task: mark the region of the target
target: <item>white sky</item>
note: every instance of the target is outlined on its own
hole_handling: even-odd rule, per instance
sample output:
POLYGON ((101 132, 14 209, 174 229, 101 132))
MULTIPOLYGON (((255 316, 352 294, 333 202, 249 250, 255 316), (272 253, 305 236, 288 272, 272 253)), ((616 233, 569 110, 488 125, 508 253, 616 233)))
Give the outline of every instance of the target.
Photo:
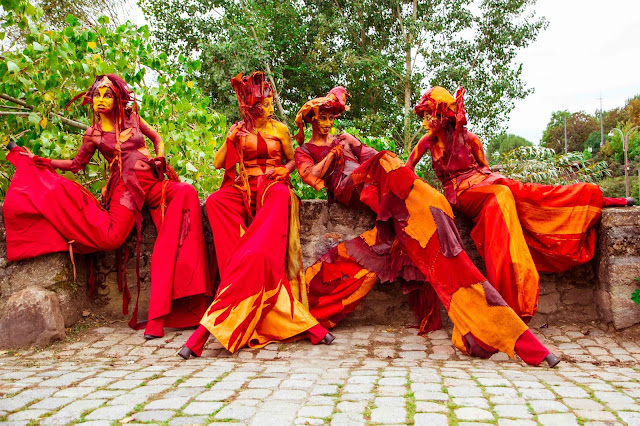
POLYGON ((538 0, 536 10, 538 14, 546 17, 549 22, 548 28, 540 34, 537 41, 519 55, 519 59, 523 64, 523 78, 536 92, 516 104, 509 121, 508 132, 524 137, 534 143, 538 143, 553 111, 559 110, 582 111, 592 114, 601 107, 599 99, 602 93, 603 110, 624 106, 626 100, 640 93, 640 3, 636 0, 609 0, 605 1, 583 0, 538 0))

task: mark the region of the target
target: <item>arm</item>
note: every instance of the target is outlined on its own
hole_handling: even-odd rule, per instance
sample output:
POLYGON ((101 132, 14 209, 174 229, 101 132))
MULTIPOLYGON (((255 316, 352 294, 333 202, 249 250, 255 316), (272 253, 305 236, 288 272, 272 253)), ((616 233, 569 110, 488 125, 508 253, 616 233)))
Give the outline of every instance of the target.
POLYGON ((164 144, 162 138, 144 119, 140 118, 140 129, 145 136, 151 140, 154 146, 155 152, 157 157, 164 157, 164 144))
POLYGON ((468 138, 468 142, 471 148, 472 153, 479 165, 489 167, 488 161, 487 161, 482 143, 478 136, 470 132, 467 132, 468 138))
POLYGON ((225 164, 227 149, 227 142, 225 141, 217 152, 214 158, 213 163, 214 168, 219 169, 220 169, 224 168, 225 164))
POLYGON ((316 164, 311 156, 301 148, 297 148, 295 151, 295 160, 301 179, 306 183, 318 191, 325 187, 324 176, 332 164, 335 157, 342 154, 342 145, 337 145, 329 152, 325 158, 316 164))
POLYGON ((92 134, 92 130, 91 128, 84 134, 82 144, 73 160, 53 159, 43 158, 34 155, 28 148, 24 148, 26 152, 21 152, 21 155, 29 156, 35 164, 65 171, 71 171, 74 173, 84 169, 91 159, 98 145, 99 136, 92 134))
POLYGON ((227 150, 227 143, 232 143, 237 136, 239 130, 242 126, 242 122, 236 122, 230 129, 227 134, 225 141, 222 145, 218 150, 214 158, 213 163, 214 168, 219 169, 224 169, 226 164, 227 150))
POLYGON ((268 176, 272 176, 276 178, 285 177, 295 170, 296 166, 294 158, 294 151, 292 146, 291 137, 288 128, 280 123, 276 123, 276 128, 278 131, 278 136, 281 142, 282 153, 286 160, 287 161, 285 165, 281 167, 277 167, 267 173, 268 176))
POLYGON ((412 170, 414 170, 417 164, 429 149, 432 143, 433 136, 429 133, 422 137, 412 151, 405 165, 412 170))
POLYGON ((378 154, 378 151, 364 144, 360 140, 353 136, 348 134, 344 134, 346 140, 350 145, 352 151, 356 156, 361 164, 366 161, 378 154))

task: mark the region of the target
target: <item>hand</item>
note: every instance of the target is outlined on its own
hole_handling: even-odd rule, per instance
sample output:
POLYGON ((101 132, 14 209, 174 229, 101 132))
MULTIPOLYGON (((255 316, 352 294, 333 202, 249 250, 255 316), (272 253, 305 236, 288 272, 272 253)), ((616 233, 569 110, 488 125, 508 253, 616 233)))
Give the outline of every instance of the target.
POLYGON ((276 179, 276 180, 284 178, 289 175, 290 171, 287 167, 280 166, 275 168, 271 170, 266 173, 266 176, 269 177, 276 179))
POLYGON ((35 157, 35 153, 34 155, 26 146, 22 148, 27 152, 20 152, 20 155, 26 156, 32 159, 35 157))
POLYGON ((344 149, 344 148, 342 145, 338 144, 332 148, 330 152, 334 154, 334 156, 341 157, 343 153, 344 149))
POLYGON ((153 157, 152 161, 157 172, 159 176, 163 176, 165 173, 167 169, 166 162, 166 158, 163 156, 159 156, 154 158, 153 157))

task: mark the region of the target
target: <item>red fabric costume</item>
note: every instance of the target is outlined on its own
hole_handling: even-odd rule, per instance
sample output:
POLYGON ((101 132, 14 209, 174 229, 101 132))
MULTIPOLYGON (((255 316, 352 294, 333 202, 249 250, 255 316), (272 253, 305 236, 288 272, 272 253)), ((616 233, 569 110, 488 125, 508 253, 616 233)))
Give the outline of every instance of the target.
POLYGON ((326 327, 332 327, 353 311, 378 280, 385 281, 403 280, 405 291, 411 292, 411 305, 420 321, 420 334, 441 328, 438 298, 442 301, 455 326, 452 339, 455 346, 467 354, 486 358, 499 349, 513 357, 514 351, 527 363, 538 365, 549 353, 474 266, 464 251, 454 223, 451 208, 443 196, 420 179, 391 152, 378 152, 366 146, 351 135, 341 134, 333 139, 329 145, 304 144, 295 151, 296 163, 302 177, 318 189, 326 186, 330 198, 352 208, 368 207, 377 214, 376 226, 358 237, 334 247, 305 272, 309 287, 309 305, 311 313, 326 327), (324 160, 330 152, 337 152, 323 177, 312 175, 312 168, 324 160))
MULTIPOLYGON (((106 209, 82 186, 57 174, 51 166, 51 160, 21 155, 22 148, 13 148, 7 158, 17 168, 3 204, 6 233, 8 260, 19 260, 47 253, 69 250, 81 254, 118 249, 123 243, 138 220, 138 233, 142 217, 140 211, 144 204, 148 206, 158 231, 151 262, 151 289, 147 333, 157 336, 163 336, 162 327, 186 327, 196 325, 204 311, 212 292, 208 275, 199 198, 194 188, 188 184, 163 179, 162 173, 149 157, 141 127, 147 125, 133 112, 129 112, 121 124, 120 138, 113 132, 104 132, 96 123, 86 131, 81 148, 71 164, 71 170, 77 172, 88 164, 97 149, 110 165, 110 178, 103 192, 106 209), (149 170, 135 170, 138 161, 150 164, 149 170)), ((129 297, 128 287, 124 289, 123 311, 127 313, 129 297)), ((130 326, 137 326, 137 303, 130 326)))
MULTIPOLYGON (((271 342, 283 340, 308 332, 313 344, 320 342, 328 333, 309 312, 301 300, 295 297, 299 292, 301 266, 298 231, 292 228, 292 223, 298 224, 298 199, 288 186, 288 176, 279 179, 269 174, 282 165, 282 142, 277 136, 254 129, 247 121, 233 125, 226 140, 225 177, 221 188, 206 200, 207 213, 212 229, 221 282, 214 300, 201 320, 201 325, 185 344, 196 356, 200 356, 210 333, 230 352, 234 352, 246 345, 253 347, 261 347, 271 342), (300 268, 286 268, 286 263, 298 262, 300 268), (292 282, 296 290, 292 291, 292 282)), ((270 88, 264 81, 263 73, 255 73, 248 77, 237 76, 232 82, 246 118, 252 114, 249 109, 264 98, 272 96, 270 88)))
MULTIPOLYGON (((444 187, 445 196, 451 205, 473 220, 475 225, 471 234, 479 253, 485 261, 488 279, 519 316, 527 321, 536 313, 539 291, 539 271, 560 272, 588 261, 593 257, 596 239, 596 228, 605 200, 599 187, 594 184, 582 183, 564 186, 541 185, 514 181, 490 170, 481 141, 465 128, 466 118, 463 99, 464 89, 459 89, 455 99, 442 87, 434 87, 424 95, 414 111, 426 120, 430 131, 419 141, 406 164, 412 169, 428 149, 431 153, 433 168, 444 187)), ((625 205, 626 199, 609 201, 625 205)))

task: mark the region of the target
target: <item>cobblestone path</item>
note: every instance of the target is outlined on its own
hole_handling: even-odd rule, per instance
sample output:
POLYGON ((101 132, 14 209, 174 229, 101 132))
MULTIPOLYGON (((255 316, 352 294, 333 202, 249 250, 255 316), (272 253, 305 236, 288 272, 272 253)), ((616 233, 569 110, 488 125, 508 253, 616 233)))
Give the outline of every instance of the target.
POLYGON ((432 332, 427 338, 416 336, 414 329, 389 329, 379 326, 340 327, 335 330, 336 340, 331 346, 313 346, 306 341, 271 345, 259 350, 242 350, 232 356, 211 341, 202 358, 185 361, 175 355, 191 331, 172 331, 161 339, 145 341, 140 333, 119 325, 86 331, 74 342, 63 342, 43 351, 8 352, 0 355, 0 419, 8 424, 55 425, 82 422, 88 425, 136 424, 203 425, 220 423, 257 425, 318 424, 343 425, 374 424, 410 424, 434 426, 450 424, 547 425, 640 425, 640 347, 637 341, 625 341, 594 328, 566 326, 535 331, 547 343, 566 359, 556 369, 534 368, 500 354, 489 360, 477 360, 461 355, 454 350, 445 331, 432 332))

